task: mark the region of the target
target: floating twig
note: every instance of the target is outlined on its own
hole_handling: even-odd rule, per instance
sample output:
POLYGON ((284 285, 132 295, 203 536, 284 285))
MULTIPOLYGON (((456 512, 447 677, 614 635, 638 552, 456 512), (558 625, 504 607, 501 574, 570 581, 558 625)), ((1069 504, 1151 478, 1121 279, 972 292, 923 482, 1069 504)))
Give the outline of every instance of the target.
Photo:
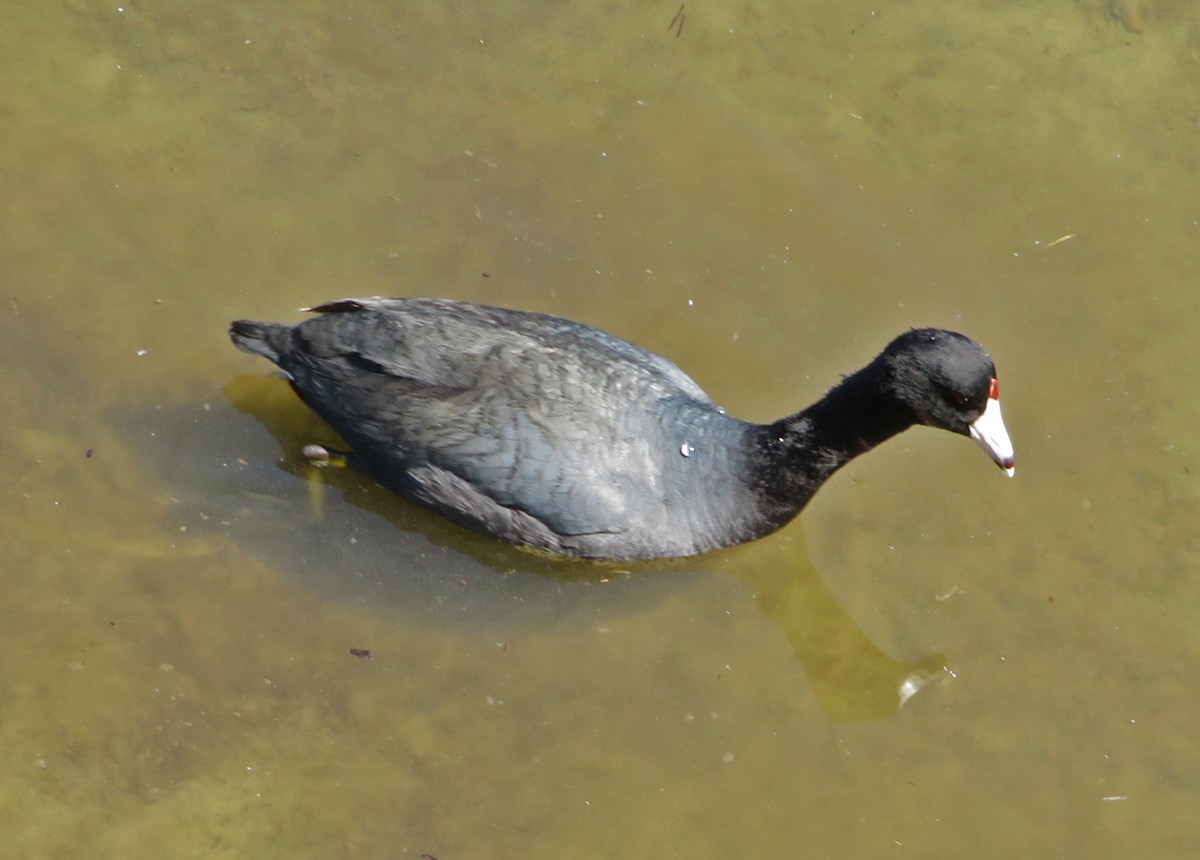
POLYGON ((679 9, 667 27, 668 31, 676 28, 676 24, 678 24, 675 34, 677 38, 681 35, 686 18, 684 11, 684 5, 682 2, 679 9))

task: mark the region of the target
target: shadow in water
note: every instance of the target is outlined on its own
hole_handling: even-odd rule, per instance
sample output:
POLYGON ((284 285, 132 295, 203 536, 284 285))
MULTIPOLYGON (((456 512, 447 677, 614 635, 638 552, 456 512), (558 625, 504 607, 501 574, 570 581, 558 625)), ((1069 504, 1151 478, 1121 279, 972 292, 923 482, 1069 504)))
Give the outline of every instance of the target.
POLYGON ((780 562, 772 563, 769 543, 692 559, 621 565, 540 558, 462 529, 399 498, 351 469, 315 468, 299 454, 309 442, 344 448, 331 429, 299 402, 283 379, 248 375, 231 381, 222 392, 237 412, 215 403, 173 415, 160 411, 133 419, 180 502, 178 518, 225 535, 297 576, 311 589, 404 614, 405 623, 461 624, 465 630, 543 630, 561 624, 579 625, 579 618, 643 613, 716 575, 732 577, 754 593, 758 609, 782 631, 803 666, 818 702, 831 720, 841 722, 886 718, 923 685, 944 675, 944 658, 936 653, 910 664, 883 654, 843 610, 809 560, 798 522, 774 545, 780 562))
POLYGON ((788 529, 789 546, 781 546, 781 555, 786 554, 786 561, 778 565, 738 565, 735 557, 720 568, 755 593, 758 609, 781 629, 802 664, 817 700, 828 717, 835 723, 885 718, 926 685, 946 676, 946 656, 936 653, 910 663, 889 657, 873 644, 837 601, 810 560, 803 541, 801 523, 794 523, 788 529))

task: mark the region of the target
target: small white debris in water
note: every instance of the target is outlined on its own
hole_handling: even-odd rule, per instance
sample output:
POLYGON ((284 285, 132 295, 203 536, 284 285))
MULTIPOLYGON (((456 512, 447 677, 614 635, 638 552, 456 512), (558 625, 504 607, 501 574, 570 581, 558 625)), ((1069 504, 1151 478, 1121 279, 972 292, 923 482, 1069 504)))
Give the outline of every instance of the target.
POLYGON ((149 350, 144 348, 136 350, 136 355, 139 357, 145 357, 149 352, 149 350))
POLYGON ((904 679, 898 687, 899 704, 901 707, 914 695, 936 680, 948 678, 958 678, 954 672, 943 666, 940 671, 928 672, 914 672, 904 679))
POLYGON ((898 692, 901 707, 914 695, 921 689, 922 684, 915 677, 911 676, 903 681, 899 686, 898 692))
POLYGON ((689 442, 685 441, 680 445, 680 453, 685 457, 690 457, 696 450, 689 442))
POLYGON ((302 456, 315 465, 325 465, 329 463, 332 458, 328 450, 322 446, 314 444, 304 446, 302 450, 302 456))

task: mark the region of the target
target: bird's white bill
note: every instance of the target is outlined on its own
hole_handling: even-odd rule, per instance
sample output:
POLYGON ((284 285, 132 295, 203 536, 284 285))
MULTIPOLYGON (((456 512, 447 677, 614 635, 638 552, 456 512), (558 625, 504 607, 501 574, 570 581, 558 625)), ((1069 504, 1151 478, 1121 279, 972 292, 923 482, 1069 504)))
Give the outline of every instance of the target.
POLYGON ((970 436, 1001 468, 1011 478, 1015 473, 1013 446, 1001 416, 1001 408, 998 398, 993 397, 988 399, 985 409, 978 419, 969 426, 970 436))

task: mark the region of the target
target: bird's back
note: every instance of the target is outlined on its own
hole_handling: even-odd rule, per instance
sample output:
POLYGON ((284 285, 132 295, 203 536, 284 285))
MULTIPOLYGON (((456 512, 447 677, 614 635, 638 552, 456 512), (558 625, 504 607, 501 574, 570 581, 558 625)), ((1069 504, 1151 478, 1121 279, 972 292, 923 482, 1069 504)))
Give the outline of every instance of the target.
MULTIPOLYGON (((380 482, 466 524, 492 533, 509 526, 487 518, 528 515, 551 532, 541 540, 567 542, 547 549, 585 555, 607 555, 592 546, 630 542, 631 533, 644 533, 645 556, 697 551, 690 518, 670 516, 676 506, 705 495, 733 452, 725 450, 742 424, 727 417, 687 375, 666 359, 599 330, 552 316, 432 299, 357 299, 314 307, 321 314, 282 333, 276 328, 261 329, 264 340, 238 346, 271 358, 287 373, 300 396, 344 437, 365 469, 380 482)), ((237 323, 234 331, 257 333, 250 323, 237 323)))

